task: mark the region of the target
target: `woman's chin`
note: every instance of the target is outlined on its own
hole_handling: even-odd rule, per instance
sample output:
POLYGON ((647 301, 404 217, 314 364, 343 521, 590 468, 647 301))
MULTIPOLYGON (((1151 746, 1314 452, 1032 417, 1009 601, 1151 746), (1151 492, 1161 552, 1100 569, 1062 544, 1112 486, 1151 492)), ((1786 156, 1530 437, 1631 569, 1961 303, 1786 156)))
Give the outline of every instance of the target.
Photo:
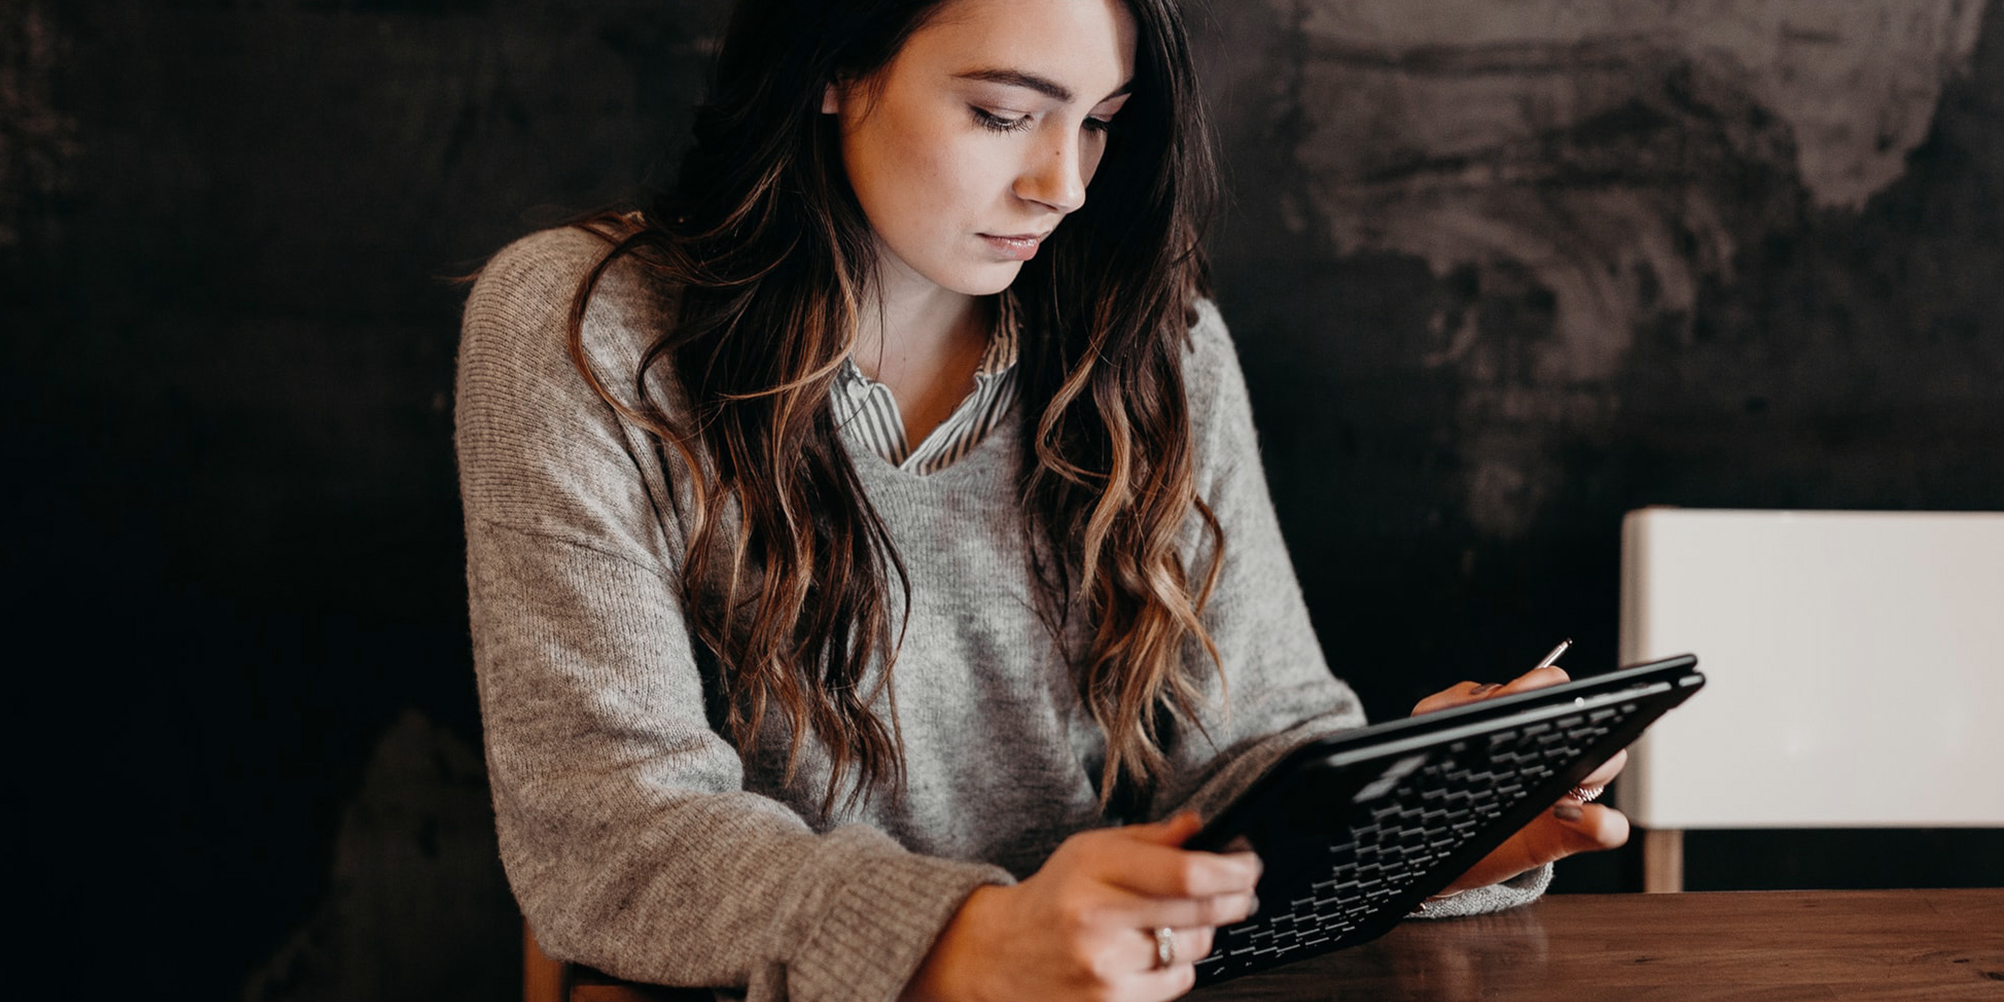
POLYGON ((985 263, 980 268, 968 269, 949 289, 970 296, 986 296, 998 294, 1011 286, 1022 270, 1023 262, 1017 261, 985 263))

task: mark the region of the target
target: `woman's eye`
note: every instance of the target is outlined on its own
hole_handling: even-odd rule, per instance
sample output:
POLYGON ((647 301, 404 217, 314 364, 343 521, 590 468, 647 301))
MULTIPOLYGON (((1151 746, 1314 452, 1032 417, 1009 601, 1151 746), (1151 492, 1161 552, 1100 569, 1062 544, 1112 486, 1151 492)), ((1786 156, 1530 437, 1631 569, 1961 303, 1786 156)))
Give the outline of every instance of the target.
POLYGON ((1084 120, 1083 127, 1089 131, 1103 134, 1111 130, 1113 123, 1111 119, 1089 117, 1084 120))
POLYGON ((978 107, 971 107, 975 121, 984 128, 997 132, 1013 132, 1020 131, 1029 127, 1031 120, 1027 115, 1008 117, 996 114, 978 107))

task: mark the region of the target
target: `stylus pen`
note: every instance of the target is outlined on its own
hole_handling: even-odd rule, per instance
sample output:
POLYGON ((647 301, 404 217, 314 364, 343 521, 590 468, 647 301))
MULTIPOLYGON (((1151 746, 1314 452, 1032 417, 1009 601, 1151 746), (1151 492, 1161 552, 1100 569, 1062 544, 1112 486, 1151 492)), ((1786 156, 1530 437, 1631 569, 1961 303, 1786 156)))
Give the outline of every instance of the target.
POLYGON ((1534 670, 1552 666, 1565 651, 1569 648, 1573 641, 1569 638, 1560 643, 1538 662, 1534 670))

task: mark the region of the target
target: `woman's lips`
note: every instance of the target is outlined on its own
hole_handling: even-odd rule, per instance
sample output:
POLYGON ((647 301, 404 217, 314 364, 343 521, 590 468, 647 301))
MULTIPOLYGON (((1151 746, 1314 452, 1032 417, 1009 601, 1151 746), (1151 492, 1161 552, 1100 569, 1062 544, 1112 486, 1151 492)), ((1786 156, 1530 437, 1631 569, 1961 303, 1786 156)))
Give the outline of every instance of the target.
POLYGON ((1003 235, 980 234, 979 235, 1007 259, 1019 261, 1027 261, 1033 258, 1039 246, 1047 234, 1003 235))

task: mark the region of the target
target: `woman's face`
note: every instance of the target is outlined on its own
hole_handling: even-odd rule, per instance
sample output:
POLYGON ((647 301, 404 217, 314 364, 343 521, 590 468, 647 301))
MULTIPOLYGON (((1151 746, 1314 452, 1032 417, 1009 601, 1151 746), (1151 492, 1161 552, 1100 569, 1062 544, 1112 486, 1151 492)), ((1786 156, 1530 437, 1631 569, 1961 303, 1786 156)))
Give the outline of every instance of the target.
POLYGON ((1125 102, 1134 67, 1135 25, 1121 0, 953 0, 909 39, 893 61, 871 79, 829 89, 822 110, 840 115, 843 159, 851 185, 880 242, 886 286, 978 296, 1003 291, 1065 215, 1079 208, 1106 145, 1106 127, 1125 102))

